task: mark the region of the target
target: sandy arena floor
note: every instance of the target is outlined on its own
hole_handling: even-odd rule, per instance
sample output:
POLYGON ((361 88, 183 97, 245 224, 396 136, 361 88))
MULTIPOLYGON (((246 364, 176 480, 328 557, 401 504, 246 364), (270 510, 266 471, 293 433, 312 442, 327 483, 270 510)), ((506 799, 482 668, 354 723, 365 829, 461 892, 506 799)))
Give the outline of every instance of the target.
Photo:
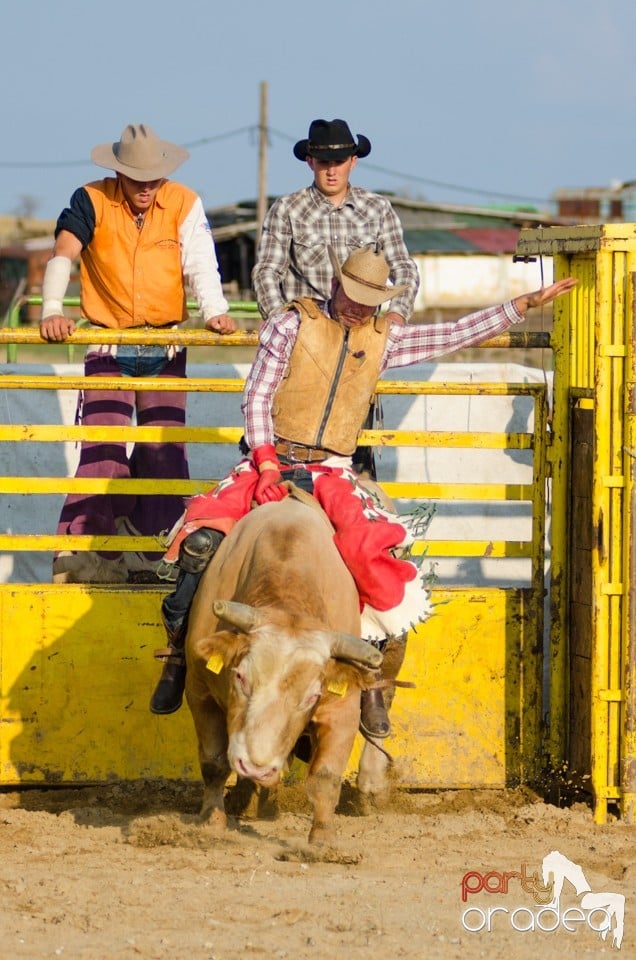
POLYGON ((345 783, 339 809, 337 849, 316 850, 306 845, 311 815, 300 784, 283 787, 278 819, 236 818, 223 838, 217 839, 196 822, 202 788, 187 783, 139 782, 119 785, 0 793, 0 870, 3 894, 0 916, 0 957, 10 960, 60 957, 91 960, 233 960, 237 958, 389 958, 544 960, 609 956, 636 957, 636 835, 633 828, 617 822, 596 826, 584 801, 563 809, 546 804, 529 791, 394 792, 387 806, 364 817, 358 813, 356 791, 345 783), (537 916, 541 908, 517 878, 509 878, 507 895, 501 892, 502 872, 540 872, 543 857, 555 849, 580 866, 592 891, 625 895, 625 930, 620 951, 591 928, 604 925, 608 915, 577 910, 581 898, 571 884, 564 884, 557 928, 554 914, 537 916), (473 892, 462 902, 462 880, 468 872, 473 874, 463 885, 476 888, 485 882, 494 892, 473 892), (488 908, 500 908, 487 925, 488 908))

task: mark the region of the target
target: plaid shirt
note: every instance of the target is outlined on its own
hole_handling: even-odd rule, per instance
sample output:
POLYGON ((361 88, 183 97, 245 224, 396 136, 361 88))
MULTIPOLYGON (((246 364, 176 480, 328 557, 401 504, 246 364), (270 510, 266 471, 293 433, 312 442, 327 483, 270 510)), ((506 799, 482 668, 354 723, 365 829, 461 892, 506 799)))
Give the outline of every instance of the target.
POLYGON ((333 271, 326 247, 332 246, 341 265, 353 250, 371 243, 379 243, 390 268, 390 279, 395 284, 407 284, 407 290, 393 300, 387 310, 398 312, 407 322, 412 314, 414 301, 419 285, 419 272, 405 246, 401 224, 389 201, 384 197, 350 185, 344 204, 337 207, 313 185, 277 200, 269 210, 264 222, 252 278, 260 311, 264 319, 280 312, 292 300, 298 297, 309 297, 323 301, 330 297, 333 271))
MULTIPOLYGON (((379 375, 389 368, 406 366, 422 362, 475 345, 506 330, 510 325, 522 322, 524 318, 515 307, 512 300, 499 306, 487 308, 453 322, 417 325, 391 324, 387 344, 380 368, 379 375)), ((262 324, 259 336, 259 347, 245 385, 242 402, 242 407, 245 423, 245 439, 252 450, 264 444, 273 444, 275 440, 271 412, 275 392, 287 369, 295 343, 300 321, 296 309, 272 316, 262 324)), ((327 316, 331 316, 329 302, 320 305, 327 316)))

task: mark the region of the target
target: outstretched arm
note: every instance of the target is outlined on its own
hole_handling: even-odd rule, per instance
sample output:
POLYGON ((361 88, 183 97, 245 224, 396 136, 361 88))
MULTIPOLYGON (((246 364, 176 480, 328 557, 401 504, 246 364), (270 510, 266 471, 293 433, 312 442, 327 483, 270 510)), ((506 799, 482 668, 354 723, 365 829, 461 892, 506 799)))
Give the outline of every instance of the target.
POLYGON ((522 323, 528 309, 548 304, 558 297, 570 293, 578 281, 574 278, 568 277, 539 290, 519 296, 500 305, 475 312, 455 321, 427 324, 402 325, 392 324, 387 347, 384 357, 382 371, 390 367, 400 367, 425 361, 476 345, 507 330, 510 325, 522 323))
POLYGON ((513 300, 514 305, 521 314, 525 314, 528 309, 543 306, 550 303, 558 297, 571 291, 578 282, 578 280, 572 277, 567 277, 539 290, 519 296, 513 300))

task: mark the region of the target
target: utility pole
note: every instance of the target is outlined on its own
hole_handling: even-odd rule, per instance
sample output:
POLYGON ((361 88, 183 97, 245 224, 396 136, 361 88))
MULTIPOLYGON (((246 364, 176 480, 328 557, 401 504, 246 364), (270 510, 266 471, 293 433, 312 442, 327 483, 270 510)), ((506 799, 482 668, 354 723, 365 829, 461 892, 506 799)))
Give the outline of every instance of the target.
POLYGON ((260 89, 259 147, 258 184, 257 217, 257 235, 260 239, 263 222, 267 211, 267 86, 266 82, 261 82, 260 89))

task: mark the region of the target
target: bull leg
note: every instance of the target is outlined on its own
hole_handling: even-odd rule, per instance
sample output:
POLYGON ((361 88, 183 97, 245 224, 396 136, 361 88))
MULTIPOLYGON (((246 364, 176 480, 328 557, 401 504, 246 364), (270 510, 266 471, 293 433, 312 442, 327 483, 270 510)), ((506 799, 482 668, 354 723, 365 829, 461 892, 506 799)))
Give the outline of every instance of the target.
MULTIPOLYGON (((378 801, 386 798, 388 791, 387 776, 389 761, 386 755, 374 746, 373 742, 366 741, 360 759, 357 780, 357 786, 362 798, 363 808, 372 806, 378 801)), ((386 679, 396 679, 402 666, 406 651, 406 636, 389 638, 384 648, 384 658, 382 666, 382 676, 386 679)), ((381 691, 375 691, 382 695, 387 712, 389 711, 394 698, 395 688, 391 686, 381 691)))
POLYGON ((350 718, 340 713, 333 724, 325 722, 314 722, 314 731, 316 746, 307 774, 306 791, 313 809, 313 820, 308 842, 319 844, 333 844, 336 839, 334 816, 340 793, 342 777, 352 750, 357 730, 358 706, 357 694, 353 692, 350 696, 350 718))
POLYGON ((201 771, 204 782, 204 794, 200 814, 201 821, 215 833, 223 833, 227 826, 227 818, 224 807, 224 787, 230 770, 222 762, 220 757, 201 764, 201 771))
POLYGON ((269 788, 258 786, 251 780, 239 777, 234 787, 229 790, 225 798, 225 809, 229 815, 237 817, 255 817, 259 819, 275 819, 278 815, 278 801, 277 797, 278 787, 269 788))
POLYGON ((237 777, 236 784, 230 788, 225 799, 225 811, 233 817, 250 816, 257 802, 256 796, 257 792, 257 788, 255 783, 247 778, 237 777))
POLYGON ((204 792, 200 815, 201 820, 215 832, 222 833, 228 824, 224 805, 224 787, 230 772, 227 756, 228 742, 225 715, 213 699, 197 700, 189 697, 189 704, 193 718, 198 741, 198 753, 201 772, 204 784, 204 792))

